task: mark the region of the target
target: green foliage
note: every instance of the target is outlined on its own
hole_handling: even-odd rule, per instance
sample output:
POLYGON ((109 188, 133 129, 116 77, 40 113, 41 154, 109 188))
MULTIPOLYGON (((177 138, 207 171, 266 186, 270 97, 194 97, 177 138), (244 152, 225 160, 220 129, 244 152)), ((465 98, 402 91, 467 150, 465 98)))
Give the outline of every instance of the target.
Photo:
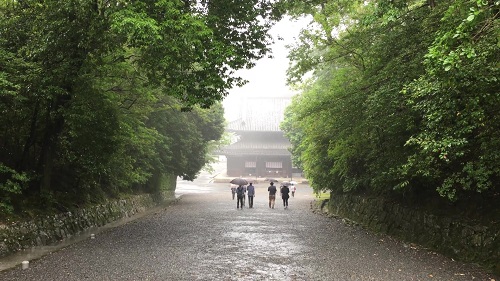
POLYGON ((303 162, 301 158, 300 158, 304 150, 304 149, 301 145, 301 141, 304 137, 304 131, 298 124, 298 110, 297 105, 301 102, 297 100, 300 97, 296 96, 292 99, 292 103, 285 111, 285 117, 283 121, 280 125, 280 129, 284 132, 285 135, 289 140, 291 144, 290 153, 291 151, 293 166, 297 167, 303 170, 303 162))
POLYGON ((500 171, 498 166, 500 153, 498 146, 500 141, 498 105, 500 100, 498 89, 498 78, 500 74, 498 66, 500 55, 498 48, 498 11, 500 4, 484 1, 459 1, 448 7, 441 21, 441 27, 429 49, 424 62, 426 67, 424 74, 405 88, 409 104, 422 116, 422 130, 414 135, 408 140, 408 144, 417 147, 418 151, 412 157, 408 166, 417 172, 431 178, 438 184, 438 193, 455 201, 460 191, 469 190, 483 192, 492 189, 497 185, 495 181, 500 175, 500 171))
POLYGON ((26 173, 19 173, 0 162, 0 198, 2 199, 0 202, 0 214, 12 214, 14 210, 12 205, 11 198, 17 195, 21 194, 27 183, 30 179, 26 173))
POLYGON ((201 168, 210 161, 209 148, 223 135, 223 112, 220 102, 231 88, 245 82, 234 74, 236 70, 253 66, 254 61, 268 54, 271 40, 267 32, 271 25, 279 16, 273 9, 272 1, 261 0, 163 1, 108 2, 85 0, 80 1, 30 0, 25 1, 3 1, 0 5, 0 122, 0 163, 11 170, 0 179, 3 192, 1 201, 3 208, 19 212, 25 203, 46 200, 43 207, 65 209, 60 200, 77 205, 124 193, 147 191, 153 178, 163 179, 162 173, 194 179, 201 168), (13 175, 29 175, 29 178, 12 182, 13 175))
POLYGON ((149 121, 150 126, 154 128, 160 134, 161 139, 156 149, 159 153, 159 159, 161 169, 168 171, 187 180, 193 180, 204 166, 209 160, 209 147, 212 142, 221 138, 224 128, 222 104, 214 104, 211 109, 194 108, 188 112, 181 112, 179 105, 172 104, 171 109, 162 109, 151 114, 149 121))
POLYGON ((498 1, 377 1, 365 3, 334 1, 291 1, 285 1, 285 6, 292 15, 311 15, 314 23, 301 33, 299 44, 292 49, 290 56, 294 61, 289 71, 289 81, 296 84, 309 72, 313 76, 303 87, 303 94, 288 108, 282 128, 291 141, 293 157, 300 162, 316 191, 328 189, 334 191, 370 190, 376 192, 409 192, 434 190, 442 196, 454 200, 475 192, 485 192, 491 197, 497 196, 500 158, 498 71, 499 52, 498 45, 498 1))

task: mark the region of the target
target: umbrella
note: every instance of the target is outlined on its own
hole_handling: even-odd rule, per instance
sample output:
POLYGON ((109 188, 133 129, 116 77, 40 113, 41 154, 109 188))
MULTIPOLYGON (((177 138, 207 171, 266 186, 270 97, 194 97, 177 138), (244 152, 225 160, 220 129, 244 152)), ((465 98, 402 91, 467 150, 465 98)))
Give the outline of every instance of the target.
POLYGON ((238 185, 247 185, 248 183, 249 182, 245 179, 241 178, 234 178, 234 179, 230 181, 230 183, 238 185))
POLYGON ((298 183, 295 181, 290 181, 291 186, 292 185, 296 185, 298 183))
POLYGON ((286 181, 285 181, 280 184, 283 186, 288 186, 292 185, 290 182, 286 181))
POLYGON ((265 181, 274 182, 280 182, 278 180, 271 178, 266 178, 265 181))

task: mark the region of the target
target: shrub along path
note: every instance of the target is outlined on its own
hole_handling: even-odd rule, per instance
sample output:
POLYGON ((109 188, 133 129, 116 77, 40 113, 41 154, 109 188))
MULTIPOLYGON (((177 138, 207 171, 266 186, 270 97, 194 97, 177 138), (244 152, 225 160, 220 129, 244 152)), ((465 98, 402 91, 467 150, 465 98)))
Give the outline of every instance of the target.
POLYGON ((330 218, 313 212, 310 207, 314 197, 311 189, 305 185, 299 185, 296 196, 290 199, 290 207, 284 210, 278 195, 275 210, 267 207, 267 184, 262 183, 257 185, 254 209, 236 210, 236 200, 232 201, 228 183, 202 183, 198 192, 193 184, 178 202, 158 212, 98 234, 94 240, 89 238, 30 262, 30 268, 22 270, 20 266, 0 273, 0 280, 214 280, 442 280, 491 280, 498 279, 474 266, 454 261, 438 254, 379 235, 368 232, 360 227, 346 224, 339 219, 330 218))

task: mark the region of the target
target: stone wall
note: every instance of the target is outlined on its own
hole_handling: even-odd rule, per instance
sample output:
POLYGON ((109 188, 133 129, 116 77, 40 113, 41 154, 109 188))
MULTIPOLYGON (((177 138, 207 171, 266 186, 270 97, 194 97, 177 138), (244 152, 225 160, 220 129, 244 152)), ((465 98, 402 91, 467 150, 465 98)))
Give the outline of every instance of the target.
POLYGON ((134 216, 175 200, 175 194, 171 191, 155 195, 148 194, 132 196, 126 199, 113 200, 106 203, 97 205, 84 209, 80 209, 74 212, 68 212, 46 217, 39 217, 30 221, 20 222, 16 222, 9 225, 0 225, 0 257, 2 257, 31 247, 49 245, 78 234, 85 230, 106 225, 106 224, 134 216))
POLYGON ((388 234, 409 242, 415 243, 432 249, 459 260, 479 264, 488 269, 493 270, 496 274, 500 274, 500 223, 498 219, 489 222, 469 220, 464 220, 459 216, 452 217, 434 214, 428 211, 411 208, 382 198, 340 194, 332 195, 326 207, 329 213, 354 221, 374 231, 388 234))

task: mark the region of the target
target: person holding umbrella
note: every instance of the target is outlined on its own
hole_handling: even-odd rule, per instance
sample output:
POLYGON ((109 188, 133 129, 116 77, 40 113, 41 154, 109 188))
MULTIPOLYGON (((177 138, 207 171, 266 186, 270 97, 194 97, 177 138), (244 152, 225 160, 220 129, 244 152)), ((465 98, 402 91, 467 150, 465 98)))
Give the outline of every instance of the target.
POLYGON ((237 200, 237 210, 241 206, 242 209, 244 205, 244 198, 246 190, 247 189, 243 186, 248 184, 247 180, 242 178, 235 178, 233 179, 229 182, 238 186, 236 190, 237 200))
POLYGON ((269 198, 269 208, 270 208, 274 209, 276 194, 277 190, 275 185, 274 187, 274 182, 271 181, 270 184, 269 188, 268 186, 269 198))
POLYGON ((281 198, 283 194, 282 192, 282 188, 285 186, 289 186, 291 184, 287 181, 283 181, 280 185, 280 194, 281 198))
POLYGON ((239 185, 236 190, 237 200, 237 209, 239 209, 241 205, 241 209, 243 209, 244 204, 243 202, 245 194, 245 187, 244 189, 243 185, 239 185))
POLYGON ((281 189, 281 196, 283 201, 284 209, 287 209, 288 207, 288 202, 290 189, 289 189, 288 185, 283 185, 281 189))

